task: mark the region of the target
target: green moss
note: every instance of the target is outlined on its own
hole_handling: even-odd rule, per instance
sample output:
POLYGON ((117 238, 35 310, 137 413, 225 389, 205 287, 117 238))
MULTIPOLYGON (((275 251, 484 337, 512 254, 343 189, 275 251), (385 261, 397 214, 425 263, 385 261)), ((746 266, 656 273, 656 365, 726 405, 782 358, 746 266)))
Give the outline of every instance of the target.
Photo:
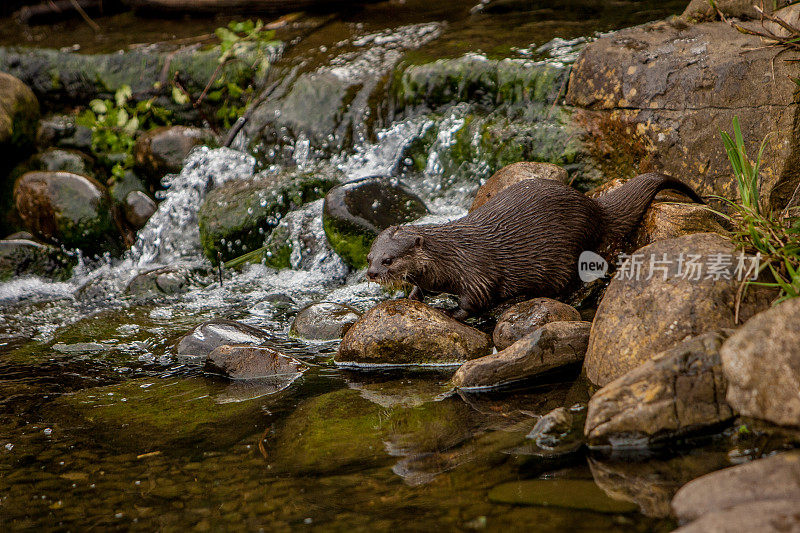
POLYGON ((367 266, 367 256, 371 247, 372 243, 377 236, 371 233, 367 233, 349 224, 343 223, 338 223, 327 217, 323 217, 323 226, 325 234, 332 249, 347 263, 357 269, 361 269, 367 266))

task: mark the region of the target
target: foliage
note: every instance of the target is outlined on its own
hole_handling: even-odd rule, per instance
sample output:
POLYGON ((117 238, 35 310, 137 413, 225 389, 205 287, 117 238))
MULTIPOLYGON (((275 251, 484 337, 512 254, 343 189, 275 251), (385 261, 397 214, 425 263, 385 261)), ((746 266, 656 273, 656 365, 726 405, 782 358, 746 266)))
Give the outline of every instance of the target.
POLYGON ((722 139, 737 180, 741 201, 737 203, 720 197, 716 198, 731 206, 733 214, 724 216, 733 222, 736 228, 734 235, 735 240, 742 248, 761 254, 762 259, 760 269, 769 271, 773 278, 773 282, 751 282, 752 284, 777 288, 780 292, 777 302, 800 296, 800 217, 792 217, 787 213, 774 213, 764 206, 759 206, 758 176, 763 152, 767 139, 763 141, 757 155, 755 162, 751 162, 746 152, 738 117, 733 118, 733 138, 727 132, 721 132, 722 139))
POLYGON ((125 171, 133 166, 133 150, 138 130, 146 131, 158 126, 171 125, 173 113, 154 104, 155 98, 136 102, 130 101, 133 95, 129 86, 124 86, 115 93, 114 100, 96 99, 91 101, 88 108, 78 116, 77 123, 90 128, 92 132, 92 149, 94 153, 106 157, 111 156, 110 161, 112 179, 120 179, 125 171))

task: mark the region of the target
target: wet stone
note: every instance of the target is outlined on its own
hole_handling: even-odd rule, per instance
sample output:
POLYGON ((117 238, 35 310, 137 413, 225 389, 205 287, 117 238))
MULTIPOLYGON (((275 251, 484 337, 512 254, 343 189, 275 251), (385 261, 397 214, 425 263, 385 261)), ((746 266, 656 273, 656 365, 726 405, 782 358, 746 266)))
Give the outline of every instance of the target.
POLYGON ((530 378, 554 369, 581 362, 585 354, 592 323, 577 321, 550 322, 500 352, 469 361, 460 367, 451 381, 457 387, 466 389, 495 387, 530 378))
POLYGON ((89 253, 96 253, 108 250, 115 251, 119 249, 120 245, 117 229, 111 217, 109 197, 105 188, 94 179, 66 172, 41 172, 28 172, 17 180, 14 189, 14 198, 18 212, 28 229, 42 239, 81 249, 89 253))
POLYGON ((154 294, 161 294, 172 295, 186 292, 189 288, 191 283, 192 275, 191 271, 185 267, 175 266, 168 266, 149 270, 137 274, 128 284, 125 290, 126 294, 138 296, 144 296, 154 294))
POLYGON ((124 212, 125 218, 131 225, 134 229, 141 229, 157 209, 157 204, 146 194, 140 191, 132 191, 125 197, 124 208, 124 212))
POLYGON ((222 375, 231 379, 275 378, 276 387, 285 388, 301 375, 308 368, 299 361, 269 347, 262 347, 234 345, 221 345, 214 349, 207 357, 204 368, 206 372, 222 375))
POLYGON ((491 351, 491 342, 488 335, 453 319, 443 313, 420 302, 402 299, 380 303, 362 316, 346 333, 334 360, 339 365, 365 366, 398 365, 454 365, 486 354, 491 351))
POLYGON ((19 167, 14 171, 20 175, 28 171, 62 171, 89 177, 94 178, 98 177, 94 171, 94 162, 92 158, 85 153, 73 150, 51 147, 40 153, 34 155, 26 162, 19 167))
POLYGON ((367 264, 366 258, 373 241, 381 231, 391 226, 410 222, 428 213, 427 209, 422 200, 403 186, 385 177, 376 176, 358 179, 332 188, 326 195, 323 210, 323 225, 328 241, 333 249, 346 263, 356 268, 364 268, 367 264))
POLYGON ((361 314, 353 308, 346 305, 328 302, 322 302, 307 306, 298 312, 291 326, 290 335, 307 340, 318 340, 323 341, 334 340, 342 338, 352 325, 360 318, 361 314))
POLYGON ((800 531, 800 499, 779 500, 738 505, 724 510, 709 513, 694 522, 675 530, 676 533, 734 533, 744 531, 757 531, 763 533, 772 533, 795 532, 800 531))
POLYGON ((581 314, 571 306, 549 298, 536 298, 514 305, 502 314, 498 321, 493 333, 494 344, 498 350, 503 350, 547 323, 559 321, 581 321, 581 314))
POLYGON ((139 137, 134 148, 134 157, 137 168, 149 181, 152 187, 159 188, 161 179, 168 173, 176 173, 181 170, 184 160, 194 147, 212 142, 212 135, 208 132, 199 128, 183 126, 165 126, 148 132, 139 137))
POLYGON ((274 338, 270 333, 232 320, 216 319, 201 324, 193 329, 190 333, 183 337, 179 343, 177 349, 178 355, 206 356, 219 346, 226 345, 259 345, 274 338))

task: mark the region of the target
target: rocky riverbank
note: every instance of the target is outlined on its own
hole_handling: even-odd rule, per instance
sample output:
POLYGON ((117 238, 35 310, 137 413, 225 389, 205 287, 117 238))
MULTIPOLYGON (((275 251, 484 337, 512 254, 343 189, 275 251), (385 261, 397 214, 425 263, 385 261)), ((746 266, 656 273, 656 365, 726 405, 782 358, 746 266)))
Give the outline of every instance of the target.
MULTIPOLYGON (((750 245, 732 206, 743 202, 719 134, 737 119, 745 128, 747 154, 754 154, 767 134, 759 183, 764 212, 790 214, 800 201, 795 122, 797 51, 776 52, 694 3, 681 15, 596 36, 571 19, 554 36, 525 3, 496 1, 443 21, 404 13, 402 22, 356 22, 334 16, 300 15, 265 26, 252 22, 227 25, 213 39, 88 55, 62 49, 0 48, 0 281, 18 293, 0 298, 10 311, 0 322, 0 368, 39 369, 45 359, 92 371, 34 406, 41 419, 97 432, 122 458, 102 467, 112 473, 135 469, 138 461, 194 446, 220 479, 231 468, 221 449, 257 472, 265 462, 293 491, 308 476, 320 476, 318 492, 359 485, 368 469, 370 489, 395 511, 424 484, 455 512, 459 497, 444 488, 444 479, 463 492, 465 515, 440 519, 451 526, 478 529, 555 507, 614 528, 633 520, 641 529, 728 530, 800 528, 800 492, 793 477, 800 431, 800 300, 755 267, 775 258, 750 245), (692 185, 711 207, 666 192, 659 196, 595 281, 573 283, 562 295, 505 302, 461 323, 450 316, 456 302, 445 294, 409 301, 405 287, 381 288, 364 279, 367 251, 379 232, 392 225, 449 221, 477 208, 505 188, 524 179, 555 179, 597 198, 640 172, 665 171, 692 185), (474 35, 476 24, 499 24, 498 16, 535 21, 503 38, 474 35), (548 39, 522 45, 534 29, 548 39)), ((194 501, 170 481, 169 457, 164 457, 152 492, 184 506, 194 501)), ((230 507, 231 523, 261 514, 249 501, 230 507)), ((760 24, 730 2, 717 3, 724 13, 760 24)), ((23 400, 48 388, 8 395, 23 400)), ((190 486, 189 470, 175 477, 190 486)), ((606 8, 593 7, 602 22, 606 8)))

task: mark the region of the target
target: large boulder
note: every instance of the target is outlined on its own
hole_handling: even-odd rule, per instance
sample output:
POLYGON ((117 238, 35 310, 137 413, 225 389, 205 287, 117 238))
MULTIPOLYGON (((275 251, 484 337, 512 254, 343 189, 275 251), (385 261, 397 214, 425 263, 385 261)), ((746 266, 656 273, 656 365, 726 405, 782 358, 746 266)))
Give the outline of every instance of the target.
MULTIPOLYGON (((741 256, 729 240, 717 234, 700 233, 655 242, 637 251, 610 282, 595 316, 584 368, 590 381, 596 385, 603 386, 683 340, 706 332, 736 327, 737 295, 742 284, 737 269, 741 256)), ((745 320, 769 305, 775 292, 751 286, 740 301, 739 318, 745 320)), ((750 259, 745 256, 743 271, 752 264, 750 259)))
POLYGON ((715 20, 718 16, 717 9, 725 16, 741 19, 760 19, 761 15, 756 10, 754 6, 758 6, 762 8, 765 13, 769 14, 774 12, 778 8, 788 3, 788 0, 775 0, 771 2, 765 2, 761 5, 750 0, 717 0, 712 3, 707 0, 691 0, 681 17, 689 21, 715 20))
POLYGON ((585 432, 590 446, 606 445, 630 447, 634 445, 645 446, 717 425, 731 418, 735 415, 724 399, 725 381, 722 371, 719 350, 725 336, 718 333, 707 333, 683 342, 635 368, 599 390, 590 400, 585 427, 585 432))
POLYGON ((417 301, 407 300, 391 300, 379 304, 363 315, 346 333, 334 360, 337 364, 353 366, 388 365, 454 365, 488 354, 491 350, 491 341, 488 335, 455 320, 441 312, 417 301))
POLYGON ((581 315, 574 307, 550 298, 534 298, 512 306, 501 315, 493 332, 493 339, 495 346, 498 350, 503 350, 516 342, 532 333, 547 323, 561 321, 581 321, 581 315))
POLYGON ((333 179, 315 174, 283 173, 256 177, 248 180, 232 180, 209 192, 198 212, 200 238, 204 253, 213 263, 229 260, 261 247, 272 229, 278 225, 280 219, 289 211, 311 201, 321 198, 337 182, 333 179))
POLYGON ((363 178, 339 185, 331 189, 325 197, 323 208, 323 226, 329 243, 336 253, 348 264, 356 268, 364 268, 367 264, 366 258, 373 241, 381 231, 391 226, 410 222, 428 213, 426 206, 421 199, 401 185, 387 178, 378 176, 363 178))
POLYGON ((110 202, 106 188, 92 178, 66 172, 43 172, 27 172, 17 180, 14 189, 14 198, 17 209, 27 229, 42 239, 72 248, 79 248, 88 253, 96 253, 108 250, 114 252, 119 250, 120 246, 118 230, 112 219, 110 202))
POLYGON ((457 387, 465 389, 494 387, 533 377, 553 369, 581 362, 586 351, 591 323, 579 321, 550 322, 500 352, 469 361, 460 367, 451 381, 457 387))
POLYGON ((724 371, 729 383, 727 400, 733 408, 743 415, 766 420, 779 425, 800 427, 800 337, 800 299, 790 299, 753 317, 733 334, 722 347, 721 352, 724 371))
POLYGON ((555 164, 538 162, 518 162, 504 167, 493 174, 478 190, 469 211, 475 210, 504 189, 526 179, 553 179, 566 184, 569 179, 567 171, 555 164))
POLYGON ((783 50, 780 61, 774 61, 775 52, 757 37, 739 32, 723 21, 691 25, 676 19, 621 30, 588 44, 573 67, 566 102, 579 108, 573 116, 585 133, 584 140, 608 177, 630 177, 644 171, 659 170, 681 178, 704 195, 715 193, 735 200, 737 196, 736 183, 718 131, 731 131, 732 119, 738 115, 748 146, 748 153, 755 154, 762 139, 771 132, 773 141, 767 143, 763 156, 761 191, 766 203, 778 209, 783 208, 800 180, 800 168, 794 162, 796 157, 798 109, 793 59, 800 57, 797 51, 783 50))
POLYGON ((180 172, 184 160, 194 147, 212 142, 212 136, 206 131, 199 128, 183 126, 166 126, 149 131, 139 137, 134 148, 134 157, 138 170, 149 179, 150 185, 153 189, 162 187, 160 181, 166 174, 180 172))
POLYGON ((796 502, 796 509, 800 509, 800 452, 793 451, 754 461, 711 473, 689 482, 677 492, 671 503, 673 513, 683 523, 699 519, 709 513, 735 508, 741 505, 756 502, 762 503, 788 500, 796 502))

